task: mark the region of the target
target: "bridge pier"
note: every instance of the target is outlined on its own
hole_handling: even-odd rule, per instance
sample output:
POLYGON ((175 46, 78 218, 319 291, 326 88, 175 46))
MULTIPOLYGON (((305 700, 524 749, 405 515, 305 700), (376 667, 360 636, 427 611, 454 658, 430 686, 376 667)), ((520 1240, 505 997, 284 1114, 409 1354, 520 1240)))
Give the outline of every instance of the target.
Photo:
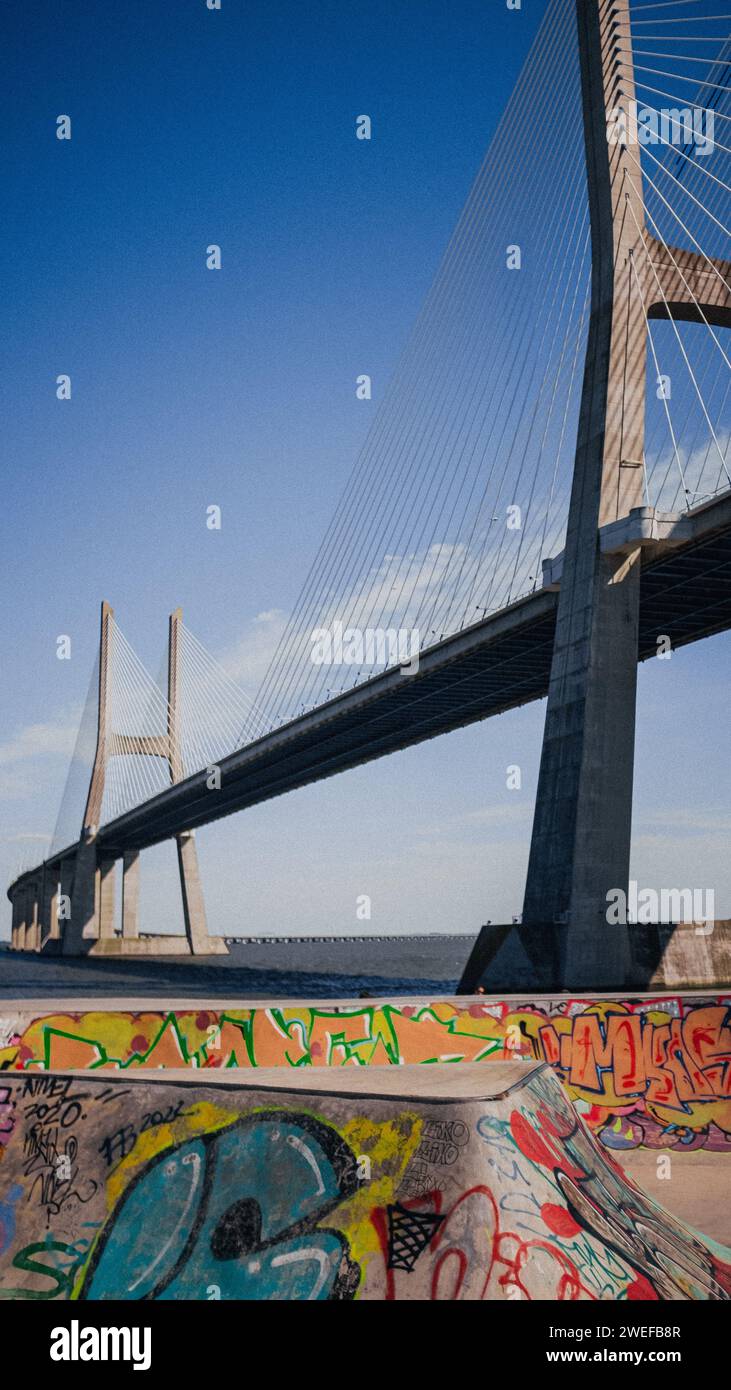
POLYGON ((28 886, 22 895, 22 923, 21 928, 23 949, 28 950, 32 948, 31 931, 32 909, 32 887, 28 886))
POLYGON ((115 859, 100 855, 96 872, 96 879, 97 913, 98 925, 97 936, 99 940, 112 940, 115 935, 115 899, 116 865, 115 859))
POLYGON ((204 902, 200 879, 196 846, 194 832, 190 831, 176 836, 176 843, 182 896, 185 933, 192 954, 205 954, 209 951, 211 939, 209 935, 204 902))
MULTIPOLYGON (((122 915, 121 936, 116 933, 115 892, 116 863, 118 856, 97 846, 95 833, 89 834, 79 843, 70 894, 71 920, 60 922, 57 910, 57 891, 55 887, 48 919, 52 927, 43 945, 50 940, 60 940, 61 954, 75 956, 88 954, 119 955, 191 954, 196 955, 228 954, 223 939, 209 936, 193 832, 176 837, 185 935, 140 939, 139 904, 140 851, 126 851, 122 856, 122 915)), ((25 890, 20 890, 14 899, 14 911, 17 915, 16 949, 41 949, 31 943, 37 939, 35 926, 25 933, 20 919, 26 910, 22 905, 25 890)), ((33 911, 38 915, 37 892, 33 898, 33 911)), ((68 887, 63 881, 63 865, 61 889, 68 887)))
POLYGON ((64 858, 57 867, 55 887, 51 902, 50 915, 50 929, 49 940, 59 944, 54 949, 62 950, 65 927, 68 918, 66 909, 72 898, 75 861, 64 858))
POLYGON ((82 955, 89 951, 89 943, 98 937, 98 891, 97 850, 94 833, 87 831, 80 840, 77 848, 70 894, 70 919, 64 924, 61 947, 63 955, 82 955))
POLYGON ((11 950, 24 950, 26 943, 25 939, 26 935, 26 892, 22 890, 13 897, 12 904, 11 950))
POLYGON ((139 935, 139 851, 127 851, 123 856, 122 883, 122 938, 127 941, 137 939, 139 935))
POLYGON ((26 925, 26 950, 38 952, 41 944, 40 937, 39 900, 38 885, 35 881, 30 888, 30 903, 26 925))
POLYGON ((693 286, 703 293, 702 313, 707 322, 728 323, 729 297, 726 287, 709 295, 710 276, 698 257, 684 254, 682 278, 667 253, 646 228, 641 170, 623 143, 608 141, 610 112, 628 108, 636 97, 630 39, 617 40, 618 25, 629 32, 629 0, 576 0, 592 246, 591 309, 570 506, 537 795, 522 920, 529 938, 539 928, 551 929, 560 951, 559 976, 565 988, 621 989, 627 979, 631 953, 627 925, 608 925, 608 892, 627 891, 629 877, 639 623, 641 547, 613 554, 601 550, 599 532, 643 505, 647 316, 698 318, 693 286), (661 295, 645 263, 654 258, 668 282, 661 295))
POLYGON ((626 927, 607 925, 607 892, 614 887, 625 890, 629 879, 639 621, 639 551, 625 559, 591 554, 588 565, 576 560, 580 572, 559 608, 523 916, 524 923, 565 923, 562 976, 571 987, 619 988, 628 974, 629 944, 626 927))
POLYGON ((54 920, 56 916, 57 886, 54 876, 49 869, 44 868, 41 878, 41 885, 39 905, 39 950, 43 950, 54 934, 54 920))
POLYGON ((61 930, 59 918, 59 906, 60 878, 51 888, 49 895, 48 912, 48 941, 60 942, 61 936, 61 930))
POLYGON ((635 96, 631 65, 616 67, 613 21, 628 18, 628 0, 578 0, 577 9, 592 239, 592 301, 571 499, 523 915, 524 924, 563 924, 561 973, 568 985, 610 989, 621 986, 627 972, 627 933, 607 926, 606 893, 611 888, 626 888, 629 876, 639 615, 640 548, 619 556, 601 554, 598 529, 641 505, 643 498, 646 324, 633 273, 632 253, 645 217, 641 176, 621 145, 607 141, 608 111, 635 96))
MULTIPOLYGON (((138 851, 126 851, 122 857, 122 937, 117 937, 115 923, 115 892, 116 856, 97 847, 95 833, 87 834, 78 845, 71 886, 64 880, 67 865, 61 867, 61 890, 70 888, 71 916, 61 924, 57 909, 57 887, 53 891, 48 919, 50 930, 46 940, 59 940, 63 955, 106 954, 154 954, 158 949, 165 953, 204 955, 228 953, 223 939, 209 935, 193 831, 176 836, 185 936, 169 936, 141 941, 139 929, 139 880, 140 856, 138 851)), ((17 949, 40 949, 37 892, 33 893, 34 916, 27 931, 24 924, 28 909, 24 906, 27 890, 23 889, 13 899, 16 918, 15 940, 17 949)))

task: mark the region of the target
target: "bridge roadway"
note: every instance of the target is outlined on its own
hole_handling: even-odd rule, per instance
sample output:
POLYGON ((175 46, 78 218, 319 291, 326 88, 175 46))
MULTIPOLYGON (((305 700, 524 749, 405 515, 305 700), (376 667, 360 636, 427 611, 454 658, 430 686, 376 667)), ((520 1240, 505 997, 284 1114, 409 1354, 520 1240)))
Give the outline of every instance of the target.
MULTIPOLYGON (((416 675, 390 668, 220 760, 221 788, 209 790, 205 772, 197 773, 100 828, 97 843, 112 855, 145 847, 286 792, 456 728, 547 696, 562 563, 562 556, 543 562, 543 588, 423 651, 416 675)), ((674 649, 731 627, 731 493, 679 517, 642 508, 600 532, 602 549, 628 552, 641 546, 642 560, 639 660, 656 655, 658 635, 667 634, 674 649)), ((73 845, 47 861, 50 866, 76 853, 73 845)))

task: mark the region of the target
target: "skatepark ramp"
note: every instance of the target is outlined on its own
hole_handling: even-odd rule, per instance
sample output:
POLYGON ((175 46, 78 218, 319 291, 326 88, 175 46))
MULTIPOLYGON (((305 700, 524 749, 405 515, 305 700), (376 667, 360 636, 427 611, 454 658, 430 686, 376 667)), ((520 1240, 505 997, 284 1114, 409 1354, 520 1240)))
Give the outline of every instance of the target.
POLYGON ((727 1300, 731 1292, 731 1252, 680 1223, 633 1186, 589 1132, 547 1063, 497 1060, 494 1064, 227 1070, 195 1078, 188 1069, 159 1072, 7 1072, 0 1128, 0 1296, 5 1299, 124 1300, 502 1300, 727 1300))

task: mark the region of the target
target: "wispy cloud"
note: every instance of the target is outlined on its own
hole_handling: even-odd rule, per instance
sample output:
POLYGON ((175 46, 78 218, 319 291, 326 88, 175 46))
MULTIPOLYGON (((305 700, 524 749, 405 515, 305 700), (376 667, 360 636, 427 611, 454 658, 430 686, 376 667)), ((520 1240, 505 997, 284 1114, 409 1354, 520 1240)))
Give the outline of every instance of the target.
POLYGON ((253 696, 261 683, 286 626, 287 616, 283 610, 271 609, 259 613, 251 620, 242 636, 223 656, 221 663, 228 676, 253 696))
POLYGON ((0 802, 27 800, 33 796, 40 786, 48 786, 47 774, 40 771, 40 766, 53 760, 68 761, 74 749, 78 728, 80 712, 77 708, 47 722, 26 725, 0 744, 0 802))
POLYGON ((636 838, 654 838, 653 831, 661 833, 667 829, 695 833, 731 833, 731 815, 722 810, 675 807, 655 810, 636 816, 636 826, 639 833, 636 838))
MULTIPOLYGON (((670 441, 663 436, 654 453, 647 457, 648 489, 652 503, 659 508, 684 509, 685 505, 697 506, 728 487, 731 470, 731 430, 716 428, 715 437, 706 429, 701 443, 690 448, 679 439, 676 459, 669 447, 670 441), (690 496, 683 499, 679 464, 690 496)), ((703 425, 692 408, 683 428, 697 430, 703 425)))
POLYGON ((21 729, 13 736, 0 745, 0 766, 5 767, 43 757, 54 756, 71 756, 78 730, 79 712, 44 723, 30 724, 21 729))
POLYGON ((491 829, 496 830, 511 826, 523 826, 531 820, 533 812, 533 800, 523 797, 510 803, 494 804, 451 816, 437 823, 433 822, 417 828, 417 834, 426 838, 452 836, 473 830, 491 829))
POLYGON ((2 837, 4 843, 9 844, 17 844, 31 842, 48 843, 48 834, 29 832, 27 833, 19 833, 2 837))

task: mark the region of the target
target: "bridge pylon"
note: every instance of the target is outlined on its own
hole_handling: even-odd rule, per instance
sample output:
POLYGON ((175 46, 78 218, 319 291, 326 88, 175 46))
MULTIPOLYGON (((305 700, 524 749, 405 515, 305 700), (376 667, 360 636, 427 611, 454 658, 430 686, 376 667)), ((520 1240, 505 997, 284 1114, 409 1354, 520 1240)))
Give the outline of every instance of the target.
POLYGON ((139 905, 139 851, 127 850, 121 856, 97 844, 109 759, 113 756, 159 757, 167 763, 172 784, 185 778, 181 748, 180 607, 170 615, 168 637, 168 689, 166 729, 158 734, 121 732, 114 729, 112 696, 113 610, 105 601, 101 607, 97 731, 96 748, 73 873, 70 920, 60 934, 62 954, 142 955, 159 953, 225 954, 225 942, 209 934, 193 831, 175 835, 183 908, 185 937, 140 938, 139 905), (122 891, 121 936, 115 930, 115 887, 116 861, 122 857, 122 891))
MULTIPOLYGON (((647 229, 639 153, 621 133, 636 109, 628 0, 576 0, 592 246, 591 308, 569 516, 523 915, 526 927, 558 927, 560 983, 572 988, 621 988, 630 978, 630 951, 628 929, 607 925, 607 893, 614 889, 628 890, 630 851, 640 590, 641 548, 608 553, 600 548, 599 528, 626 516, 644 503, 644 446, 648 318, 701 319, 712 324, 731 325, 731 294, 704 257, 664 245, 647 229)), ((716 262, 728 278, 728 263, 716 262)))

